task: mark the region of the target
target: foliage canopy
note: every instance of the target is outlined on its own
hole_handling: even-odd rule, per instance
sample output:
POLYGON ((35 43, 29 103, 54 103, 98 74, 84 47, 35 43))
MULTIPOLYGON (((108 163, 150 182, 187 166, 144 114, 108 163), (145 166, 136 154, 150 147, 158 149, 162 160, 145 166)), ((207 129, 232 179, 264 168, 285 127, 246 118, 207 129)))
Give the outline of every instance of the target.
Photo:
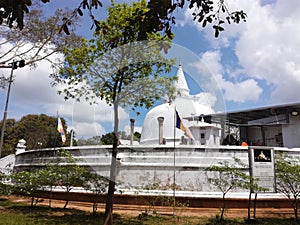
POLYGON ((81 99, 95 103, 100 99, 113 106, 114 112, 114 123, 112 159, 106 210, 107 219, 105 224, 112 224, 112 201, 115 188, 117 145, 118 147, 119 116, 118 111, 119 106, 126 107, 132 107, 132 111, 139 107, 151 107, 155 101, 167 95, 170 101, 174 94, 174 90, 172 86, 173 77, 161 76, 162 73, 166 73, 170 71, 173 61, 165 58, 160 50, 164 49, 166 52, 170 45, 171 38, 167 36, 163 37, 158 33, 149 34, 146 41, 140 41, 140 30, 145 18, 140 16, 139 12, 148 12, 146 1, 142 1, 139 3, 135 2, 131 5, 125 4, 113 4, 108 9, 108 16, 106 20, 102 21, 98 21, 98 25, 102 28, 102 32, 97 32, 95 38, 88 40, 82 40, 80 48, 65 49, 65 63, 58 73, 53 75, 54 80, 54 84, 59 83, 66 84, 66 88, 60 92, 64 93, 66 99, 70 98, 81 99))
POLYGON ((234 164, 227 161, 221 162, 220 161, 218 165, 214 165, 208 168, 207 167, 208 177, 208 181, 216 187, 222 192, 223 205, 221 211, 220 221, 224 220, 224 215, 226 207, 226 203, 225 199, 228 192, 235 189, 248 189, 251 191, 261 191, 266 190, 259 186, 256 179, 249 175, 248 171, 249 167, 239 159, 234 157, 233 160, 234 164))
POLYGON ((298 220, 298 213, 300 198, 300 158, 298 157, 292 158, 294 157, 289 156, 286 154, 276 154, 276 161, 275 165, 276 177, 276 183, 277 191, 285 195, 290 201, 292 208, 293 206, 295 219, 298 220))
MULTIPOLYGON (((60 135, 57 130, 56 123, 57 125, 57 118, 43 114, 38 115, 32 114, 28 114, 30 115, 23 116, 20 120, 16 121, 15 119, 8 119, 6 122, 4 138, 3 152, 3 156, 15 153, 15 148, 19 140, 22 139, 26 140, 26 145, 27 149, 37 149, 43 147, 43 148, 58 147, 63 146, 60 135)), ((69 143, 71 134, 66 132, 67 126, 65 120, 61 118, 64 129, 66 133, 67 139, 66 145, 70 144, 69 143)), ((2 126, 2 122, 0 122, 0 126, 2 126)))
MULTIPOLYGON (((147 40, 147 35, 152 33, 161 32, 170 37, 172 34, 172 26, 177 22, 173 12, 177 9, 182 9, 186 4, 192 10, 193 20, 199 23, 204 27, 208 24, 211 24, 215 32, 215 37, 218 37, 219 33, 224 30, 223 24, 227 22, 228 24, 233 23, 238 23, 241 21, 246 21, 246 13, 242 10, 230 12, 224 0, 217 1, 217 5, 213 0, 176 0, 172 1, 168 0, 148 0, 147 5, 148 11, 137 11, 138 17, 134 19, 134 23, 139 22, 140 18, 144 17, 143 25, 140 30, 139 33, 140 40, 147 40)), ((29 8, 32 4, 32 0, 16 0, 12 1, 8 0, 0 1, 0 8, 2 8, 0 15, 0 24, 2 24, 5 20, 9 27, 13 27, 13 23, 16 22, 18 28, 23 30, 24 24, 24 14, 29 12, 29 8)), ((98 7, 102 7, 102 1, 96 0, 78 0, 78 7, 75 8, 72 16, 63 18, 63 24, 60 28, 67 34, 69 34, 68 26, 72 21, 72 19, 78 15, 83 16, 83 11, 87 10, 90 17, 95 27, 95 31, 99 31, 103 28, 93 14, 93 9, 97 9, 98 7)), ((39 0, 44 3, 50 2, 50 0, 39 0)), ((112 0, 112 5, 114 4, 112 0)))
POLYGON ((60 70, 58 74, 53 74, 54 84, 60 83, 67 84, 67 87, 59 93, 65 93, 65 99, 72 98, 80 100, 83 96, 85 100, 95 103, 99 98, 104 100, 111 105, 115 103, 124 107, 130 105, 134 108, 144 106, 148 108, 157 100, 166 94, 165 90, 171 90, 170 78, 157 76, 163 72, 169 72, 173 62, 162 57, 160 50, 163 48, 167 49, 170 45, 170 39, 164 37, 165 41, 156 42, 162 38, 159 34, 152 34, 149 42, 138 42, 139 38, 139 30, 143 20, 141 19, 140 23, 134 23, 138 16, 135 11, 147 11, 146 2, 142 3, 133 3, 132 8, 125 4, 115 4, 108 9, 109 15, 105 21, 100 21, 99 24, 106 30, 96 35, 94 39, 81 41, 81 47, 72 49, 66 48, 64 52, 65 56, 65 64, 60 70))

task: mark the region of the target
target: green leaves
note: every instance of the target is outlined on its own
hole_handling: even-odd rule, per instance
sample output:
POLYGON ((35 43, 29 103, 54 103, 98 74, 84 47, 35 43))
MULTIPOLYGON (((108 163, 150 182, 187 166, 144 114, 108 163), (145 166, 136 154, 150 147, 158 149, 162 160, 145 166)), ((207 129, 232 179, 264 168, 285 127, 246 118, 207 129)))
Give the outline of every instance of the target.
MULTIPOLYGON (((3 152, 3 156, 15 153, 15 147, 20 139, 25 139, 26 143, 27 149, 34 149, 45 148, 58 147, 63 145, 59 134, 56 128, 57 118, 55 117, 48 116, 44 114, 37 115, 33 114, 28 114, 30 115, 23 116, 20 120, 8 119, 6 123, 5 142, 4 141, 5 151, 3 152)), ((61 117, 65 132, 67 130, 66 121, 61 117)), ((69 135, 71 134, 67 132, 67 142, 70 140, 69 135)))
POLYGON ((224 29, 224 28, 219 25, 214 25, 213 28, 215 31, 215 37, 217 38, 218 37, 220 32, 225 30, 224 29))
POLYGON ((65 62, 64 66, 56 76, 58 82, 65 83, 69 85, 61 92, 65 94, 65 99, 74 98, 78 99, 81 98, 92 103, 97 98, 104 100, 109 104, 113 104, 116 100, 122 107, 133 106, 134 108, 144 106, 148 108, 157 100, 157 96, 163 97, 173 78, 164 78, 157 76, 164 72, 168 72, 173 62, 163 58, 161 51, 167 52, 171 45, 170 39, 157 34, 148 34, 149 41, 142 42, 138 42, 143 18, 140 18, 140 23, 136 23, 136 19, 144 12, 148 10, 145 3, 135 3, 131 6, 124 4, 114 4, 114 7, 108 8, 109 15, 106 20, 94 22, 99 28, 99 32, 95 35, 95 39, 81 41, 81 47, 65 50, 65 62), (166 41, 158 41, 164 39, 166 41))
POLYGON ((0 15, 0 24, 2 24, 3 20, 6 20, 7 23, 10 28, 12 28, 14 23, 16 22, 17 26, 19 29, 23 29, 24 25, 24 13, 28 13, 29 11, 28 6, 31 6, 32 3, 31 0, 25 0, 23 1, 0 1, 0 6, 1 10, 0 15))
POLYGON ((294 209, 295 216, 296 220, 298 217, 297 213, 299 207, 300 193, 300 158, 298 157, 292 157, 287 154, 276 154, 275 168, 276 174, 276 185, 277 191, 283 194, 289 199, 291 204, 294 209))
POLYGON ((221 209, 221 213, 220 220, 223 220, 223 218, 226 206, 225 197, 228 192, 235 189, 248 189, 251 191, 262 191, 266 189, 260 187, 257 183, 258 180, 248 175, 249 169, 247 165, 243 163, 240 159, 234 157, 232 163, 225 161, 220 162, 216 165, 207 168, 208 176, 208 181, 220 190, 223 194, 223 206, 221 209))
POLYGON ((6 183, 8 181, 9 177, 0 171, 0 195, 9 195, 11 193, 12 189, 10 185, 6 183))
MULTIPOLYGON (((184 0, 168 1, 170 0, 151 0, 147 2, 142 0, 141 4, 148 6, 143 10, 136 10, 135 14, 132 14, 132 18, 128 17, 127 19, 133 23, 140 24, 140 29, 138 34, 139 38, 138 40, 147 40, 148 34, 157 33, 161 33, 165 36, 170 38, 173 36, 172 29, 172 25, 176 23, 176 19, 173 13, 177 8, 182 9, 186 3, 184 0)), ((229 25, 231 22, 238 23, 241 21, 246 21, 246 13, 242 11, 230 12, 229 11, 223 0, 218 1, 217 7, 212 0, 188 0, 189 8, 194 10, 193 14, 194 20, 200 22, 204 28, 209 23, 216 21, 212 28, 215 29, 215 37, 218 37, 220 31, 224 31, 216 24, 225 16, 229 25)), ((29 12, 28 6, 32 5, 30 0, 16 2, 19 4, 13 4, 13 1, 4 2, 0 2, 0 8, 5 9, 0 12, 0 25, 5 18, 10 28, 12 27, 14 22, 16 22, 19 29, 23 29, 24 25, 24 14, 29 12)), ((63 23, 60 30, 63 31, 67 34, 69 34, 69 26, 73 19, 78 15, 83 16, 83 11, 87 10, 93 24, 90 29, 95 29, 96 33, 100 32, 102 28, 98 23, 93 13, 93 10, 103 6, 100 0, 80 0, 79 6, 74 10, 72 14, 68 19, 69 23, 63 23)), ((50 0, 41 0, 43 3, 50 2, 50 0)), ((103 29, 103 33, 106 33, 107 29, 103 29)), ((113 7, 117 5, 112 2, 113 7)), ((137 2, 133 2, 134 5, 137 2)))
POLYGON ((257 184, 257 180, 252 178, 246 171, 250 169, 239 159, 235 158, 233 158, 233 163, 230 163, 227 161, 217 163, 220 165, 215 165, 208 168, 207 167, 207 171, 212 172, 214 172, 208 178, 209 182, 216 186, 217 188, 225 194, 229 192, 229 191, 237 188, 257 190, 262 190, 257 184))
POLYGON ((219 36, 220 32, 224 31, 224 27, 220 25, 224 23, 223 17, 226 17, 227 24, 231 24, 231 22, 238 23, 242 20, 242 21, 246 22, 246 17, 247 17, 246 13, 241 10, 242 11, 229 12, 229 11, 224 1, 219 1, 217 6, 216 8, 213 2, 214 1, 206 0, 191 0, 190 3, 189 7, 190 9, 194 8, 194 10, 192 14, 193 16, 193 20, 202 23, 202 27, 206 27, 207 24, 210 23, 209 24, 213 23, 212 28, 213 28, 215 32, 214 33, 216 38, 219 36))
POLYGON ((102 3, 98 0, 94 0, 90 1, 86 0, 82 0, 80 4, 77 8, 75 8, 71 15, 67 18, 63 18, 63 23, 61 27, 59 32, 64 31, 65 34, 70 35, 69 29, 68 25, 69 27, 71 25, 74 18, 76 18, 77 15, 81 16, 85 15, 83 14, 83 10, 88 10, 88 13, 93 23, 91 27, 91 29, 93 29, 95 25, 96 27, 95 31, 98 32, 99 32, 100 28, 98 21, 94 17, 92 9, 94 8, 97 9, 99 5, 101 7, 102 7, 102 3))
MULTIPOLYGON (((36 170, 32 171, 23 171, 17 172, 12 174, 11 177, 13 184, 13 188, 15 192, 22 194, 27 195, 34 198, 37 191, 37 190, 41 188, 42 184, 41 170, 36 170)), ((33 205, 33 200, 32 203, 33 205)))
MULTIPOLYGON (((13 185, 13 190, 17 193, 19 193, 33 197, 32 198, 32 204, 38 190, 43 190, 43 189, 51 187, 50 190, 52 190, 52 187, 59 187, 63 189, 68 193, 75 187, 82 187, 90 190, 94 190, 102 193, 106 190, 107 179, 90 172, 86 168, 78 166, 76 163, 78 161, 67 151, 62 149, 53 156, 55 162, 45 165, 44 167, 30 171, 24 171, 14 172, 10 177, 12 181, 13 185)), ((2 178, 0 172, 0 180, 2 178)), ((0 185, 1 188, 1 182, 0 185)))
MULTIPOLYGON (((59 134, 56 129, 57 118, 48 116, 44 114, 36 115, 30 114, 32 115, 27 115, 21 118, 16 124, 14 128, 15 133, 18 138, 18 140, 22 138, 26 140, 26 144, 28 149, 37 149, 42 147, 45 148, 61 146, 62 145, 61 140, 59 134)), ((61 118, 65 131, 66 127, 65 119, 61 118)))

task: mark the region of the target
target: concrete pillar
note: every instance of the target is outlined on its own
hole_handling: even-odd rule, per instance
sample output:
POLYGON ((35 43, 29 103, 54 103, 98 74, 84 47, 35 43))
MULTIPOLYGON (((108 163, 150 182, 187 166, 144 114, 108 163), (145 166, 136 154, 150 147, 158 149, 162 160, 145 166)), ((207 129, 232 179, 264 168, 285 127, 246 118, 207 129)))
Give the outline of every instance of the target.
POLYGON ((158 117, 157 120, 158 120, 159 128, 159 142, 160 146, 162 144, 164 144, 163 135, 163 125, 164 117, 158 117))
POLYGON ((221 138, 221 144, 225 138, 225 131, 226 133, 225 128, 225 119, 223 118, 221 118, 221 135, 220 140, 221 138))
POLYGON ((265 127, 263 126, 261 126, 261 130, 262 138, 263 146, 266 146, 266 140, 265 131, 265 127))
POLYGON ((134 129, 134 125, 135 119, 131 118, 130 121, 130 129, 131 127, 130 134, 130 138, 131 136, 130 141, 130 145, 133 145, 134 129))

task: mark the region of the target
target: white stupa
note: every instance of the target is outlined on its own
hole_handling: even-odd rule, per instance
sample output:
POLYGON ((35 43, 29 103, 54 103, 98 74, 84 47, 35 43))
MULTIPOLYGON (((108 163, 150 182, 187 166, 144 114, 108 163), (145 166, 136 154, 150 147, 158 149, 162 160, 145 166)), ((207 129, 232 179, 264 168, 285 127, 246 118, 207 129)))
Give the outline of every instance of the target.
POLYGON ((179 65, 177 75, 177 80, 174 84, 176 88, 177 96, 172 104, 165 103, 155 107, 146 114, 142 130, 140 144, 147 145, 154 145, 163 144, 167 145, 182 144, 218 145, 219 145, 219 128, 212 124, 206 123, 201 119, 201 115, 209 115, 215 113, 208 102, 200 102, 201 100, 198 95, 191 95, 181 65, 179 65), (176 119, 175 108, 178 113, 184 126, 190 129, 193 137, 188 137, 186 133, 176 127, 176 119), (161 129, 159 129, 159 124, 158 117, 163 118, 161 129), (159 139, 163 137, 163 141, 159 139))
POLYGON ((190 90, 188 87, 183 70, 181 65, 179 65, 177 73, 177 80, 174 85, 175 85, 178 94, 177 95, 174 102, 175 105, 177 110, 182 118, 187 118, 193 116, 208 115, 214 113, 214 112, 210 105, 208 101, 202 102, 199 101, 203 101, 203 97, 202 100, 197 93, 197 95, 190 95, 190 90))

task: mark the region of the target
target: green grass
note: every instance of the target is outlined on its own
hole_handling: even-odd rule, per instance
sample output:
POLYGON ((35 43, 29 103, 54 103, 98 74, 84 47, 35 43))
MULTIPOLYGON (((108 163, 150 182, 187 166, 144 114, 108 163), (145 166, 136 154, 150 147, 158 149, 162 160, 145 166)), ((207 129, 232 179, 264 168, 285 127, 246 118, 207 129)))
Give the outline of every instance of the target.
MULTIPOLYGON (((56 224, 65 225, 96 225, 103 224, 103 213, 99 213, 94 216, 84 211, 73 209, 50 208, 46 206, 39 206, 31 207, 26 204, 11 202, 5 199, 0 199, 0 225, 58 225, 56 224)), ((176 224, 181 225, 217 225, 221 224, 228 225, 244 225, 248 224, 267 225, 293 225, 300 224, 300 222, 296 223, 293 219, 260 219, 250 223, 246 223, 243 219, 226 219, 222 224, 214 218, 198 217, 184 217, 186 216, 179 217, 156 215, 148 216, 132 217, 115 214, 114 217, 114 225, 172 225, 176 224)))

